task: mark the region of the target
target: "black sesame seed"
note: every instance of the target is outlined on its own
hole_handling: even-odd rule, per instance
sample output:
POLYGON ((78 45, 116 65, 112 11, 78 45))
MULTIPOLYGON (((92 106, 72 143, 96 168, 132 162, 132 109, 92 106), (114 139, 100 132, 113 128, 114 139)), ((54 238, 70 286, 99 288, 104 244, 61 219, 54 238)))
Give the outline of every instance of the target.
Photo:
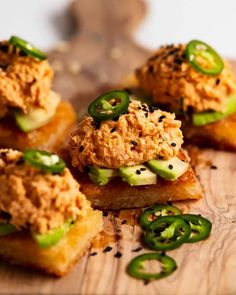
POLYGON ((139 106, 138 109, 139 110, 143 109, 139 106))
POLYGON ((81 145, 79 149, 79 152, 82 152, 84 150, 84 146, 81 145))
POLYGON ((95 129, 99 129, 100 127, 100 122, 96 121, 95 120, 93 124, 95 128, 95 129))
POLYGON ((216 85, 219 85, 220 83, 220 79, 218 77, 215 82, 216 85))
POLYGON ((0 155, 1 157, 5 158, 7 156, 7 152, 1 152, 0 155))
POLYGON ((141 171, 140 170, 136 170, 136 174, 140 175, 141 173, 141 171))
POLYGON ((173 165, 171 164, 170 163, 168 167, 170 167, 168 168, 172 170, 173 169, 173 165))
POLYGON ((127 220, 124 220, 120 223, 123 225, 123 224, 127 224, 127 220))
POLYGON ((23 158, 19 158, 21 159, 17 160, 16 165, 21 165, 25 163, 23 162, 25 162, 23 158))
POLYGON ((116 131, 116 127, 112 128, 110 132, 112 133, 116 131))
POLYGON ((4 71, 6 71, 9 65, 7 64, 0 64, 0 68, 4 71))
POLYGON ((151 106, 148 108, 150 108, 150 112, 151 111, 159 110, 159 107, 156 105, 151 106))
POLYGON ((27 56, 27 53, 21 50, 19 53, 19 55, 23 57, 27 56))
POLYGON ((218 169, 218 167, 214 165, 210 165, 212 166, 210 168, 214 170, 218 169))
POLYGON ((119 211, 114 211, 113 215, 114 213, 114 217, 118 217, 119 215, 119 211))
POLYGON ((95 252, 93 252, 89 254, 91 255, 89 256, 95 256, 99 253, 95 252))
POLYGON ((184 60, 176 58, 174 61, 174 63, 178 64, 179 65, 180 65, 184 62, 182 61, 184 60))
POLYGON ((159 122, 162 122, 164 118, 165 120, 166 116, 163 115, 159 117, 159 122))
POLYGON ((176 145, 177 144, 173 142, 172 141, 171 146, 175 147, 176 145))
POLYGON ((140 168, 141 171, 145 171, 147 169, 143 167, 144 168, 140 168))
POLYGON ((138 252, 142 250, 144 248, 140 246, 141 247, 137 247, 137 248, 130 251, 134 252, 138 252))
POLYGON ((154 69, 153 65, 149 65, 148 70, 148 71, 151 75, 154 71, 154 69))
POLYGON ((11 214, 9 214, 9 213, 4 211, 0 211, 0 218, 9 220, 10 218, 11 220, 11 214))
POLYGON ((169 51, 169 55, 172 55, 180 50, 179 48, 175 48, 169 51))
POLYGON ((147 118, 148 117, 148 113, 149 112, 145 113, 145 117, 147 118))
POLYGON ((84 167, 85 172, 88 172, 86 173, 90 172, 90 166, 88 165, 84 167))
POLYGON ((103 252, 105 253, 106 252, 110 252, 113 248, 110 246, 106 246, 108 247, 104 248, 103 252))
POLYGON ((4 44, 0 43, 0 51, 5 52, 3 53, 8 53, 9 47, 9 45, 8 44, 4 44))
POLYGON ((103 216, 106 217, 108 216, 108 212, 107 211, 103 211, 103 216))
POLYGON ((137 146, 138 144, 136 141, 132 140, 131 139, 131 144, 134 144, 132 145, 137 146))
POLYGON ((144 285, 147 285, 151 282, 149 280, 144 280, 144 285))
POLYGON ((122 253, 118 251, 117 252, 114 256, 115 258, 119 258, 122 257, 122 253))
POLYGON ((125 90, 128 94, 132 94, 131 90, 128 88, 124 88, 124 92, 125 90))

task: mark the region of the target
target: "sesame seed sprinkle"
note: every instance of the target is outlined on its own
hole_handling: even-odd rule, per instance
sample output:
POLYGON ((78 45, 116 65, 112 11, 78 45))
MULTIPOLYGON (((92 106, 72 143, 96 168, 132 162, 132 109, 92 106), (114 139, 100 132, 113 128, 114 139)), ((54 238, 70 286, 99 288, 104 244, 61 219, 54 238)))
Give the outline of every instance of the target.
POLYGON ((135 146, 139 145, 138 144, 135 140, 131 140, 131 144, 133 144, 135 146))
POLYGON ((159 117, 159 122, 162 122, 164 118, 165 120, 166 116, 163 115, 159 117))
POLYGON ((103 252, 105 253, 106 252, 110 252, 113 248, 110 246, 108 246, 104 248, 103 252))
POLYGON ((84 146, 81 145, 79 149, 79 152, 82 152, 84 150, 84 146))
POLYGON ((115 258, 119 258, 122 257, 122 253, 118 251, 114 256, 115 258))

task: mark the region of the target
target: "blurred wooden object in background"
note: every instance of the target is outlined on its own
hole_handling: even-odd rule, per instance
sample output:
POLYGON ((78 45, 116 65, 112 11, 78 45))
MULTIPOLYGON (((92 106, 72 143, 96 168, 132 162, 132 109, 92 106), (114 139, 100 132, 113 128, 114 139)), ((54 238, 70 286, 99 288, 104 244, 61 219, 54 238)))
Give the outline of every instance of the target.
POLYGON ((63 42, 57 46, 54 50, 49 53, 49 58, 51 63, 55 70, 54 88, 61 94, 63 98, 71 100, 77 109, 85 108, 91 100, 99 94, 115 87, 129 75, 137 66, 145 61, 150 52, 142 48, 133 41, 132 34, 145 15, 146 9, 144 1, 140 0, 104 0, 100 1, 94 0, 76 0, 71 7, 71 14, 75 22, 76 29, 73 37, 67 42, 63 42))

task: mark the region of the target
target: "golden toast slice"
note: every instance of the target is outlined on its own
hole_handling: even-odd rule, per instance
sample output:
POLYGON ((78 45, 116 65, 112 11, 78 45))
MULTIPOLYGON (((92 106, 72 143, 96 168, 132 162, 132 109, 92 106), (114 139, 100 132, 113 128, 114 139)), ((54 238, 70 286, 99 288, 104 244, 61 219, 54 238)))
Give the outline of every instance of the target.
POLYGON ((66 274, 90 246, 91 242, 102 229, 103 221, 102 213, 100 211, 89 209, 87 215, 77 221, 64 238, 61 239, 59 243, 54 246, 47 249, 40 249, 38 245, 34 242, 29 233, 23 232, 2 237, 0 237, 0 258, 8 262, 21 265, 35 269, 43 270, 43 271, 56 276, 62 276, 66 274))
MULTIPOLYGON (((131 186, 117 177, 113 178, 106 186, 99 186, 91 181, 86 173, 79 173, 74 171, 74 177, 79 179, 81 192, 86 195, 87 199, 91 201, 93 207, 104 209, 115 209, 134 208, 148 206, 156 203, 160 203, 168 201, 178 201, 183 200, 198 199, 202 197, 203 193, 201 186, 192 168, 190 166, 186 173, 174 181, 167 181, 160 177, 158 177, 157 183, 153 185, 135 186, 131 186)), ((180 151, 179 158, 187 162, 189 159, 185 151, 180 151)))
POLYGON ((76 114, 73 108, 69 102, 65 101, 61 101, 58 106, 56 112, 54 116, 50 122, 43 126, 37 129, 27 133, 20 131, 12 118, 2 119, 0 121, 0 147, 5 148, 11 148, 20 150, 24 150, 28 148, 37 148, 50 151, 57 152, 61 147, 61 145, 70 132, 71 128, 76 121, 76 114))
POLYGON ((236 151, 236 112, 234 114, 222 120, 203 126, 195 126, 190 123, 183 121, 182 130, 184 135, 185 141, 189 143, 194 144, 205 147, 207 146, 219 149, 227 150, 232 151, 236 151))

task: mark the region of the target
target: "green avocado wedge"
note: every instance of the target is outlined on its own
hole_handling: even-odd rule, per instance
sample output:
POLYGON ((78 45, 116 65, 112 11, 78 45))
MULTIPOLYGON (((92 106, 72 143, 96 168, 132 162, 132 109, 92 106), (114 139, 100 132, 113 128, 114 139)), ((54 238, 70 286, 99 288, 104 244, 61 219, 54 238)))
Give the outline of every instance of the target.
POLYGON ((17 230, 12 224, 6 223, 0 223, 0 237, 3 236, 9 235, 14 233, 18 231, 17 230))
POLYGON ((113 169, 104 168, 90 167, 89 169, 89 173, 88 173, 91 180, 95 183, 101 186, 103 186, 107 184, 113 177, 119 176, 118 171, 113 169))
POLYGON ((161 177, 167 180, 171 180, 173 181, 180 177, 182 175, 188 170, 189 166, 189 164, 183 161, 176 157, 174 157, 168 160, 157 159, 155 160, 151 160, 147 162, 148 167, 156 174, 161 177))
POLYGON ((221 112, 205 112, 197 113, 193 114, 192 121, 193 125, 197 126, 201 126, 215 122, 223 119, 231 115, 236 112, 236 95, 233 95, 229 96, 226 102, 226 106, 225 111, 221 112))
POLYGON ((155 184, 157 180, 157 178, 155 174, 149 168, 144 165, 135 165, 137 166, 133 166, 123 167, 119 168, 119 173, 122 178, 123 181, 128 182, 130 186, 148 185, 155 184))
POLYGON ((50 230, 45 234, 38 234, 34 232, 31 233, 32 235, 33 240, 37 243, 40 248, 45 249, 53 246, 57 244, 68 232, 72 226, 72 219, 68 219, 62 226, 55 229, 50 230))
POLYGON ((56 109, 60 101, 60 97, 56 96, 50 101, 50 104, 47 109, 45 109, 37 107, 32 108, 29 112, 29 113, 25 114, 21 112, 16 111, 14 114, 16 122, 21 131, 26 132, 26 133, 41 127, 48 123, 54 115, 56 111, 56 109))

